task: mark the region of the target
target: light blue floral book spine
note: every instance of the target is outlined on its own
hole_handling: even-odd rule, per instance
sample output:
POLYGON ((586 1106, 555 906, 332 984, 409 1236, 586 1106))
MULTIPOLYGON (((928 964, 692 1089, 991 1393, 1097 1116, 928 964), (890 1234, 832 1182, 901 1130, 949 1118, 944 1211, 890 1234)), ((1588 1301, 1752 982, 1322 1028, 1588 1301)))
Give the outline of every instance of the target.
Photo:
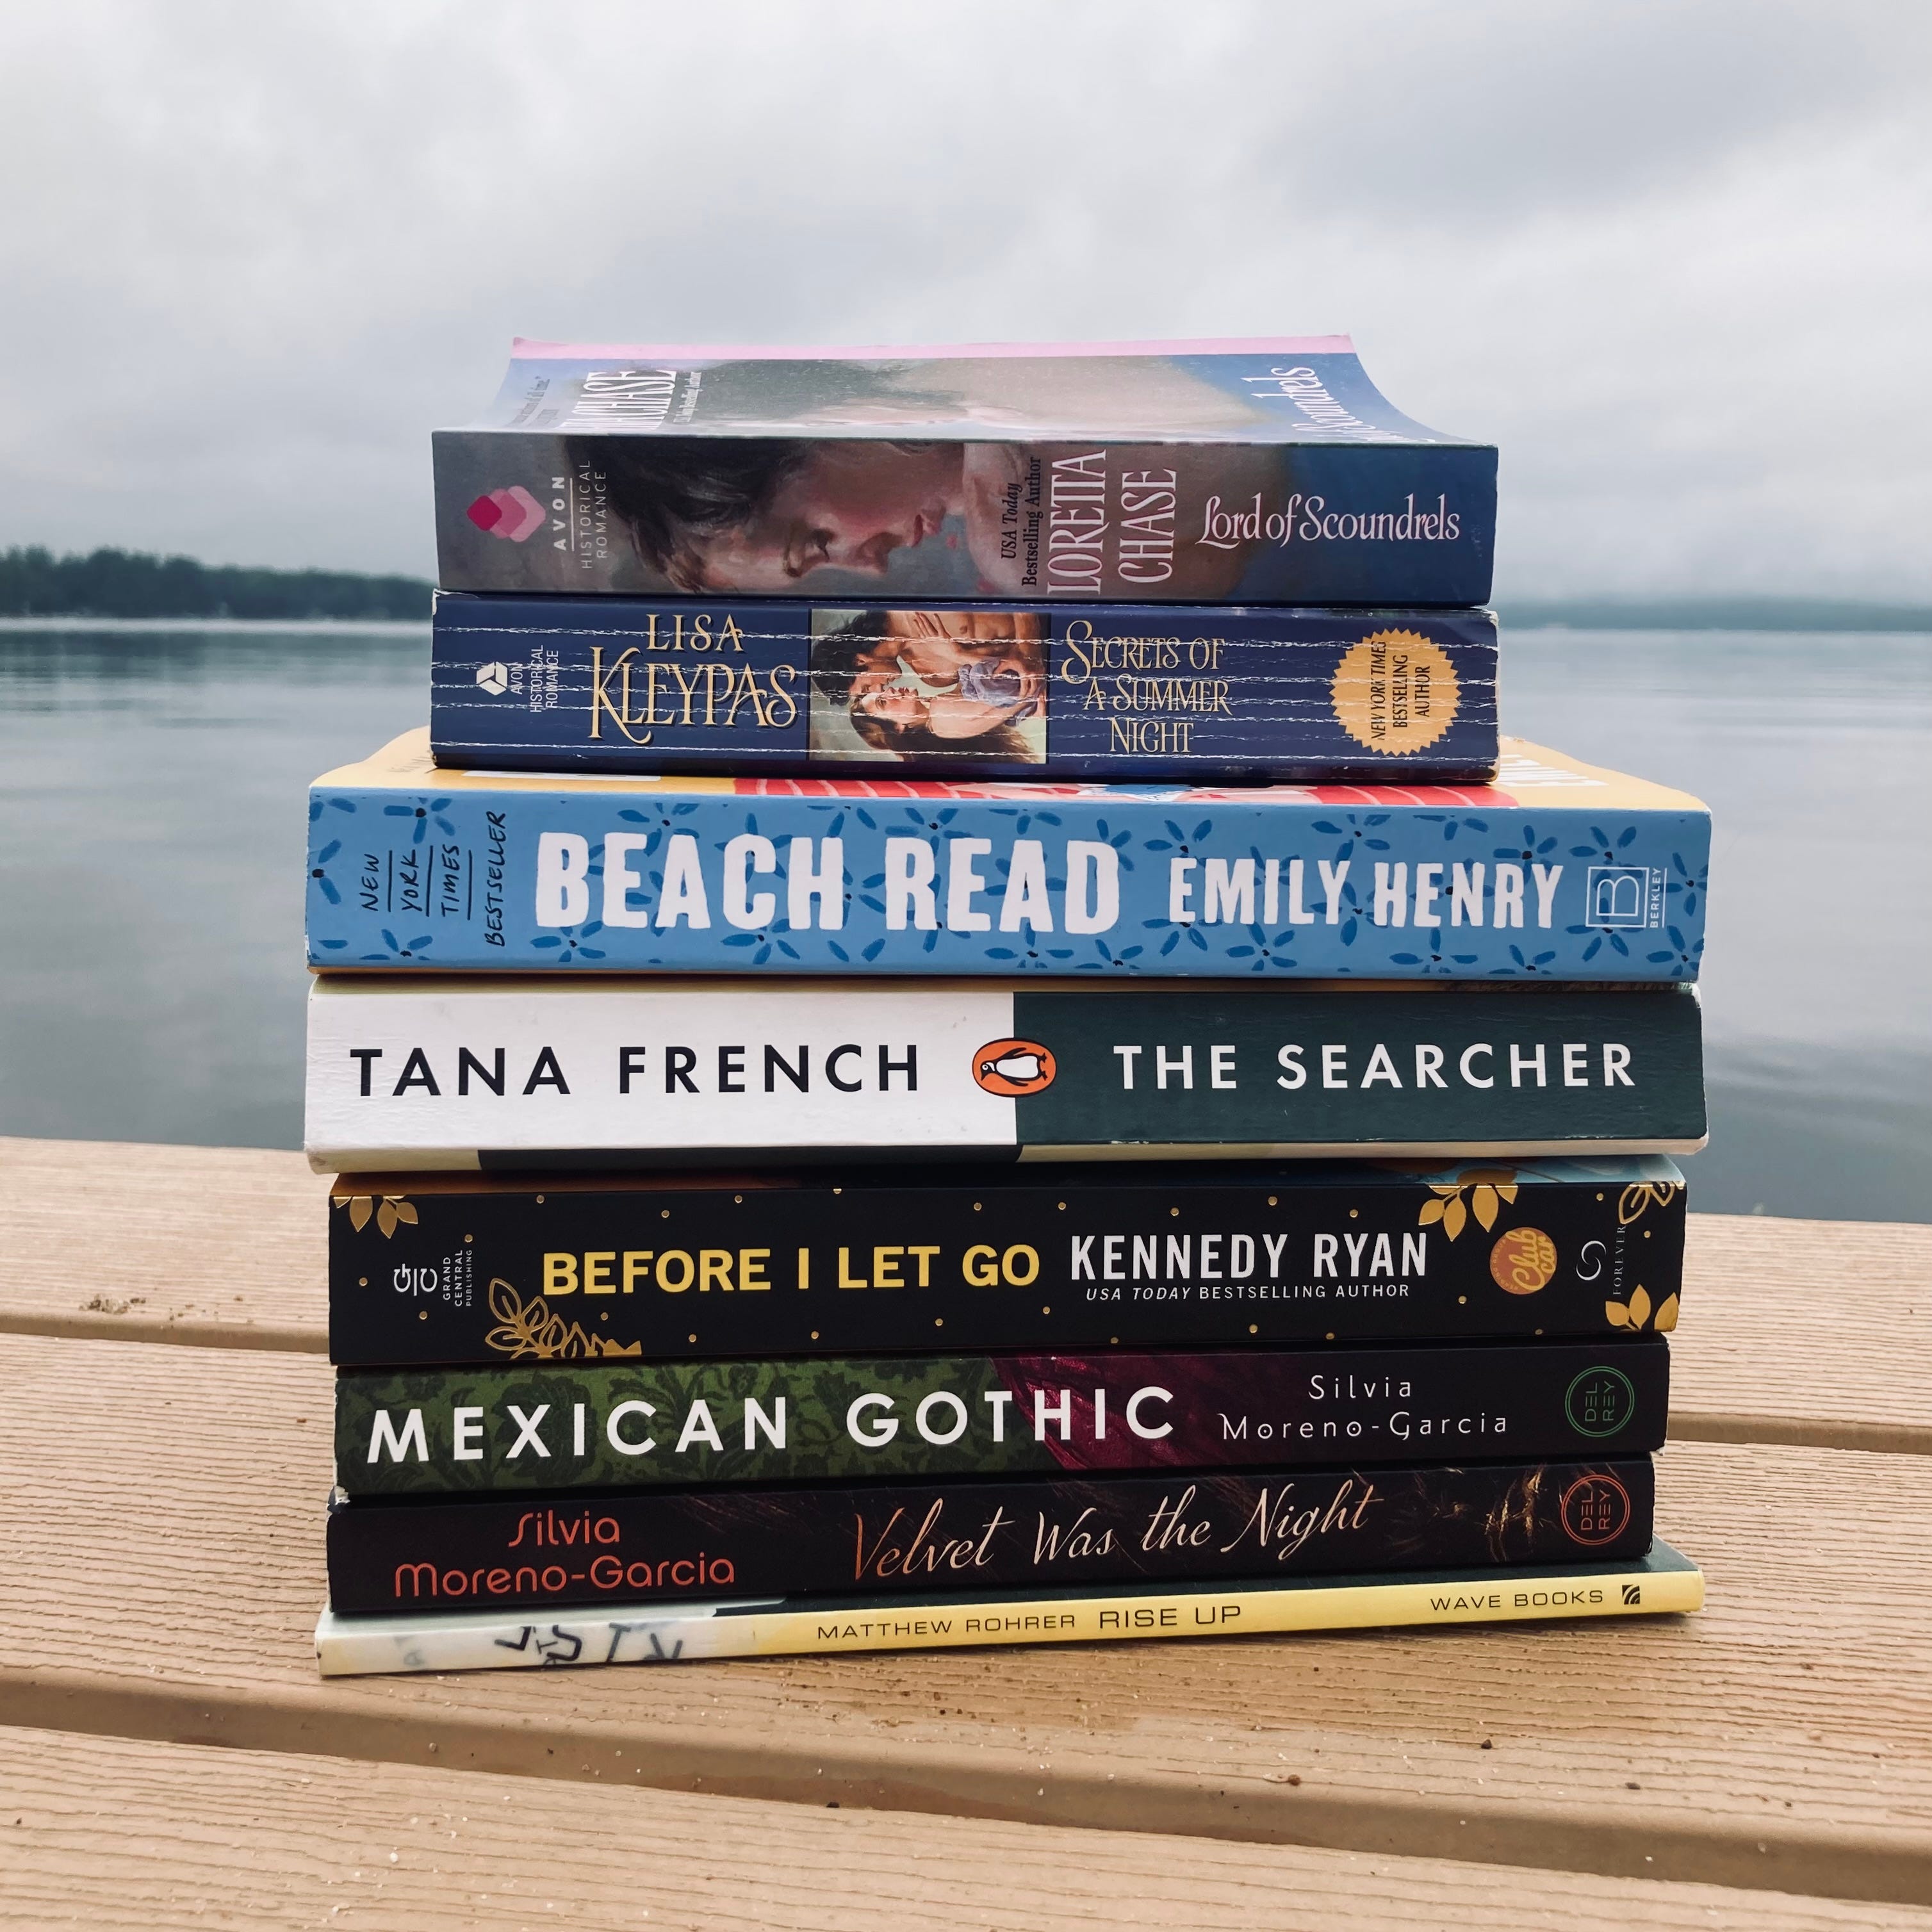
POLYGON ((1691 796, 1506 738, 1498 780, 1486 785, 1195 787, 825 778, 577 776, 437 769, 420 730, 312 787, 307 904, 309 962, 316 968, 462 971, 985 975, 1685 981, 1696 980, 1703 944, 1709 840, 1708 810, 1691 796))

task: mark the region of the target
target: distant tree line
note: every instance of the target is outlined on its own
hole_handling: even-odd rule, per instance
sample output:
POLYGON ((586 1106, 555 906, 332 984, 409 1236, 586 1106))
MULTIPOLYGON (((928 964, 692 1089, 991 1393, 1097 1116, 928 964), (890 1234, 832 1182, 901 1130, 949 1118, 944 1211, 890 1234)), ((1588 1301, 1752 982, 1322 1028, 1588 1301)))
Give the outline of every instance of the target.
POLYGON ((0 615, 158 618, 424 620, 430 614, 431 587, 427 581, 400 576, 374 576, 345 572, 206 566, 188 556, 166 556, 103 548, 87 554, 57 555, 37 545, 0 550, 0 615))

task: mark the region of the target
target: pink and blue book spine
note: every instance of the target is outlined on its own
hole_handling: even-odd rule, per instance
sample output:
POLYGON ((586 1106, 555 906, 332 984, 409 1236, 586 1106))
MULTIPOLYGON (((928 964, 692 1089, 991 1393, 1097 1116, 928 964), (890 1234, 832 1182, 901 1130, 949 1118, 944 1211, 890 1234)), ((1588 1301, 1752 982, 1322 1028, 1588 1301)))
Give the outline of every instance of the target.
POLYGON ((502 389, 480 421, 433 438, 440 585, 449 590, 631 595, 1474 606, 1490 596, 1497 458, 1494 445, 1434 431, 1395 409, 1371 382, 1345 336, 1202 342, 804 349, 517 343, 502 389))

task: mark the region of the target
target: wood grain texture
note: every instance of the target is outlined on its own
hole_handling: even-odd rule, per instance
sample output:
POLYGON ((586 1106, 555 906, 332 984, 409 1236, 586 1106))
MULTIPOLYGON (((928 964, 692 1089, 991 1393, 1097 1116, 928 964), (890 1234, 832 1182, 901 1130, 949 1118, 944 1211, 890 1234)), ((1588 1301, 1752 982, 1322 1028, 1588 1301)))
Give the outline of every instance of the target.
MULTIPOLYGON (((320 1352, 326 1348, 326 1183, 295 1153, 0 1138, 0 1330, 320 1352)), ((1932 1453, 1932 1424, 1919 1394, 1932 1379, 1932 1226, 1691 1215, 1683 1318, 1674 1341, 1673 1432, 1685 1439, 1796 1443, 1913 1453, 1932 1453)))
POLYGON ((328 1180, 311 1172, 299 1154, 269 1150, 0 1138, 0 1330, 320 1352, 326 1352, 326 1223, 328 1180))
POLYGON ((1923 1544, 1932 1520, 1932 1460, 1802 1449, 1682 1444, 1665 1456, 1661 1528, 1708 1564, 1713 1608, 1694 1619, 1052 1651, 788 1659, 616 1671, 320 1682, 309 1639, 321 1592, 320 1512, 328 1477, 328 1366, 311 1356, 0 1336, 0 1721, 50 1728, 794 1801, 1485 1862, 1904 1903, 1932 1899, 1932 1651, 1923 1544), (50 1463, 59 1443, 77 1448, 78 1478, 50 1463))
POLYGON ((1932 1225, 1808 1221, 1693 1214, 1689 1218, 1683 1317, 1673 1340, 1672 1434, 1680 1438, 1806 1444, 1920 1454, 1932 1453, 1932 1412, 1924 1393, 1932 1383, 1932 1225))
POLYGON ((0 1732, 0 1925, 129 1932, 184 1927, 638 1925, 658 1932, 904 1932, 910 1926, 974 1932, 1047 1932, 1047 1928, 1183 1928, 1206 1932, 1408 1932, 1419 1925, 1472 1932, 1932 1932, 1932 1910, 1433 1860, 853 1810, 652 1791, 593 1790, 526 1778, 14 1729, 0 1732))

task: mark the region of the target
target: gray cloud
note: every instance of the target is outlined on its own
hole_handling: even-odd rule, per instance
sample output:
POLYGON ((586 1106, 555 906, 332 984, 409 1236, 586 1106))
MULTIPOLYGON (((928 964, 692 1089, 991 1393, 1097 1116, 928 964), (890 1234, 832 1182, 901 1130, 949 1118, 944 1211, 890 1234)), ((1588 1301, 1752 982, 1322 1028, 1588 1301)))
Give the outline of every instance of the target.
POLYGON ((1740 589, 1932 595, 1922 345, 1929 311, 1932 14, 1917 4, 1006 4, 930 10, 890 4, 352 4, 325 9, 68 3, 0 20, 0 149, 12 190, 0 208, 0 540, 181 548, 214 560, 428 569, 427 431, 471 415, 494 388, 512 333, 605 340, 929 340, 1350 330, 1389 393, 1422 419, 1502 442, 1504 590, 1740 589))

